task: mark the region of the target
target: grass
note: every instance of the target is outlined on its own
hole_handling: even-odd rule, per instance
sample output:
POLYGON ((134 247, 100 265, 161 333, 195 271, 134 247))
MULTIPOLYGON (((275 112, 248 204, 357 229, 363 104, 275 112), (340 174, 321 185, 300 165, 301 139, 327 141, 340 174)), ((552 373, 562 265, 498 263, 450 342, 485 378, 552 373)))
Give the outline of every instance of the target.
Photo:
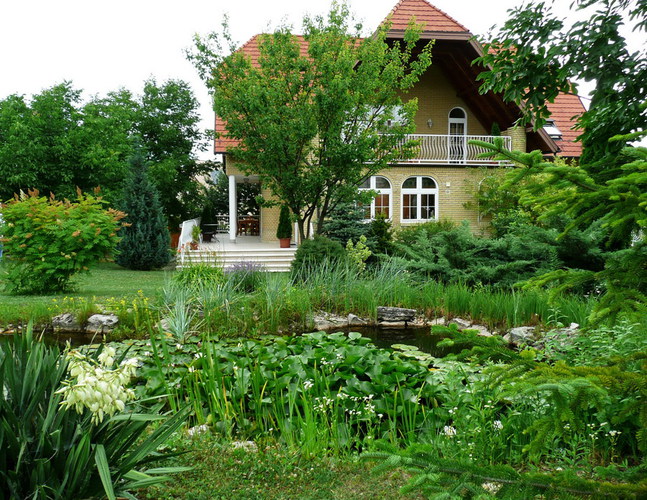
MULTIPOLYGON (((254 292, 237 289, 230 281, 217 286, 196 287, 189 301, 204 312, 202 330, 228 336, 255 336, 262 333, 302 332, 312 330, 312 317, 318 310, 345 315, 351 313, 374 319, 377 307, 382 305, 414 308, 431 317, 466 316, 491 328, 506 328, 528 324, 575 322, 584 326, 595 302, 575 297, 561 297, 556 304, 551 304, 545 291, 498 290, 485 287, 477 288, 456 284, 445 285, 432 281, 426 281, 408 274, 393 264, 360 275, 342 266, 321 266, 302 281, 292 285, 287 274, 270 273, 259 281, 254 292)), ((63 312, 74 312, 84 319, 97 311, 97 303, 118 314, 122 325, 139 336, 139 326, 158 320, 158 307, 150 308, 146 321, 141 321, 141 311, 154 305, 176 311, 177 292, 169 289, 168 284, 171 271, 130 271, 111 263, 104 263, 94 268, 89 275, 78 277, 76 292, 38 296, 14 296, 0 291, 0 326, 21 323, 31 319, 40 324, 63 312), (136 308, 133 301, 140 302, 136 308)))
MULTIPOLYGON (((55 305, 68 297, 79 297, 91 299, 95 302, 104 302, 110 298, 120 298, 131 299, 137 296, 140 289, 146 297, 154 297, 162 290, 170 271, 133 271, 125 269, 113 263, 101 263, 91 270, 89 274, 83 274, 78 277, 76 290, 72 292, 48 295, 11 295, 5 291, 0 279, 0 325, 23 322, 32 319, 37 322, 50 318, 53 312, 57 314, 55 305)), ((4 268, 0 264, 0 276, 4 268)))
POLYGON ((290 452, 276 444, 259 445, 259 451, 247 451, 243 449, 232 449, 231 445, 223 445, 205 433, 192 440, 185 439, 174 445, 175 451, 187 453, 171 461, 168 465, 193 467, 192 471, 174 475, 168 483, 142 491, 139 498, 156 499, 247 499, 271 500, 278 499, 337 499, 342 500, 423 498, 417 495, 402 495, 398 491, 406 482, 408 478, 402 471, 378 476, 369 474, 373 464, 357 461, 352 458, 336 459, 321 457, 306 459, 296 452, 290 452))

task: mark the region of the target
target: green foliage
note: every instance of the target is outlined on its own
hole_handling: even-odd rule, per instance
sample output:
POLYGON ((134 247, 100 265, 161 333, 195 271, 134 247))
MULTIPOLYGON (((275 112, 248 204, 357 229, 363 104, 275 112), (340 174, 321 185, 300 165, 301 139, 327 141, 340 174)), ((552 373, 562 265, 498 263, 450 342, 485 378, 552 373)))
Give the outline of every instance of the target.
POLYGON ((365 214, 365 209, 356 203, 352 202, 338 204, 329 214, 322 227, 321 234, 344 245, 350 240, 354 242, 358 241, 359 237, 367 234, 369 227, 366 223, 365 214))
POLYGON ((383 255, 392 253, 393 249, 393 238, 391 228, 392 225, 390 220, 388 220, 385 214, 376 214, 375 218, 370 223, 367 237, 369 241, 369 246, 374 254, 379 254, 383 255))
POLYGON ((421 48, 418 42, 420 27, 409 27, 402 43, 387 43, 388 26, 383 26, 371 37, 361 37, 361 26, 355 24, 345 4, 334 4, 327 17, 305 18, 303 24, 303 54, 300 40, 285 26, 257 39, 260 55, 254 62, 233 46, 226 26, 222 37, 212 33, 204 37, 195 36, 195 49, 188 56, 213 94, 216 113, 227 122, 227 136, 241 142, 227 151, 246 173, 259 175, 261 180, 283 204, 287 204, 297 219, 302 242, 307 238, 311 221, 316 213, 318 235, 329 213, 338 203, 356 199, 358 184, 368 176, 387 167, 395 160, 410 157, 416 145, 414 141, 404 141, 404 135, 413 131, 412 118, 417 107, 415 98, 403 104, 399 92, 409 90, 430 64, 430 43, 421 48), (230 42, 230 55, 226 55, 220 38, 230 42), (397 115, 404 117, 404 122, 391 123, 397 115))
POLYGON ((578 120, 584 152, 580 162, 591 172, 601 175, 600 181, 605 181, 616 175, 609 167, 609 161, 623 149, 626 140, 611 143, 609 139, 617 134, 626 134, 646 128, 647 118, 642 108, 646 94, 647 62, 644 51, 629 52, 621 27, 626 23, 638 32, 644 32, 647 27, 647 6, 642 2, 602 0, 578 0, 570 6, 579 14, 576 21, 569 24, 564 20, 554 17, 550 5, 532 2, 510 11, 510 17, 496 34, 484 46, 484 55, 478 60, 486 70, 480 74, 482 92, 489 90, 502 93, 504 100, 523 103, 527 121, 533 120, 535 127, 541 127, 549 115, 548 103, 553 102, 559 92, 574 92, 573 80, 596 81, 589 109, 578 120), (597 161, 604 158, 605 162, 595 165, 597 161), (585 8, 597 7, 587 12, 585 8))
POLYGON ((619 316, 644 317, 647 300, 645 257, 645 229, 647 222, 647 147, 626 147, 631 142, 645 136, 647 124, 646 104, 647 59, 644 51, 629 52, 620 28, 627 20, 639 33, 646 30, 647 7, 644 2, 579 0, 572 5, 578 10, 597 5, 588 19, 581 19, 566 27, 564 21, 556 19, 545 4, 530 4, 515 10, 479 60, 488 69, 479 77, 484 81, 481 91, 501 91, 505 100, 521 103, 536 127, 541 127, 549 114, 547 105, 561 92, 573 92, 575 79, 596 81, 590 107, 578 120, 583 148, 579 166, 546 163, 540 152, 524 153, 503 152, 499 146, 480 144, 524 167, 508 180, 509 186, 538 175, 545 176, 544 182, 528 183, 525 195, 547 216, 565 213, 572 218, 562 234, 599 223, 610 251, 605 257, 604 269, 568 272, 557 270, 533 282, 537 286, 557 283, 556 291, 592 284, 603 291, 602 300, 590 319, 595 322, 612 321, 619 316))
POLYGON ((203 343, 202 356, 191 364, 180 390, 192 403, 199 423, 209 423, 219 433, 250 438, 276 433, 285 443, 301 447, 306 452, 357 448, 363 446, 364 441, 386 433, 396 437, 411 438, 431 424, 423 407, 438 404, 437 389, 429 380, 428 369, 421 363, 375 347, 358 333, 317 333, 288 338, 273 337, 260 340, 203 343))
POLYGON ((524 359, 503 367, 492 367, 489 371, 491 385, 503 388, 503 397, 521 406, 533 398, 537 401, 535 421, 524 431, 533 438, 524 451, 536 459, 549 451, 557 443, 574 442, 578 439, 589 439, 593 444, 593 449, 613 449, 622 456, 636 453, 638 449, 643 455, 647 450, 647 399, 647 378, 645 374, 645 361, 647 355, 644 350, 622 357, 606 358, 605 363, 592 366, 570 366, 560 360, 553 365, 524 359))
POLYGON ((303 278, 315 268, 326 264, 327 263, 335 265, 344 262, 346 258, 346 253, 343 246, 338 242, 322 236, 318 235, 313 238, 302 242, 295 254, 295 258, 291 266, 291 271, 293 276, 303 278))
POLYGON ((199 264, 193 264, 176 271, 171 278, 172 283, 184 288, 198 290, 202 288, 216 286, 225 280, 223 270, 219 267, 201 263, 199 264))
POLYGON ((135 135, 140 138, 152 163, 150 175, 160 193, 164 212, 172 226, 195 214, 200 201, 200 186, 195 177, 208 172, 209 166, 198 163, 194 152, 205 149, 204 135, 198 128, 197 101, 187 83, 177 80, 170 80, 160 84, 152 79, 145 82, 142 95, 136 97, 126 90, 111 92, 105 97, 94 97, 83 105, 81 91, 74 89, 71 82, 61 83, 32 96, 30 102, 21 96, 12 95, 0 101, 0 175, 4 179, 0 189, 0 200, 4 201, 22 190, 37 189, 46 194, 53 193, 61 199, 74 197, 76 186, 86 192, 100 186, 106 199, 112 203, 118 202, 128 171, 128 159, 135 150, 135 135))
POLYGON ((398 239, 407 243, 396 243, 396 256, 413 271, 446 283, 453 282, 461 282, 472 285, 477 284, 485 284, 508 287, 523 279, 555 268, 557 264, 556 251, 550 238, 530 226, 525 230, 532 233, 522 237, 509 234, 499 239, 491 239, 474 236, 465 223, 461 227, 447 231, 442 231, 435 225, 415 230, 400 231, 398 239))
POLYGON ((346 246, 346 251, 349 262, 355 265, 361 274, 366 268, 366 260, 373 254, 366 244, 367 238, 362 235, 357 243, 355 244, 349 239, 346 246))
POLYGON ((6 252, 7 274, 7 287, 14 292, 25 293, 50 293, 69 289, 74 275, 80 272, 88 271, 90 266, 111 253, 117 244, 116 232, 120 229, 119 220, 125 215, 112 209, 105 210, 101 198, 79 194, 76 202, 61 201, 39 197, 38 192, 29 192, 8 202, 2 209, 4 223, 0 232, 4 235, 2 241, 6 252))
POLYGON ((449 354, 445 359, 449 359, 482 364, 487 361, 496 362, 510 362, 519 359, 519 354, 509 348, 506 342, 500 336, 496 335, 488 337, 481 336, 477 330, 466 329, 458 332, 457 326, 453 324, 448 327, 440 326, 432 326, 432 334, 445 337, 442 341, 437 344, 438 348, 449 347, 458 352, 457 354, 449 354))
POLYGON ((24 335, 16 335, 12 340, 0 342, 0 464, 0 498, 69 499, 86 498, 106 495, 110 498, 130 495, 129 490, 145 487, 168 479, 167 474, 187 469, 151 468, 151 463, 164 458, 157 450, 182 424, 187 415, 186 409, 167 419, 157 414, 158 407, 150 409, 132 409, 109 418, 97 425, 92 425, 90 412, 79 413, 61 408, 62 395, 57 392, 66 376, 67 363, 56 347, 50 347, 33 339, 30 327, 24 335), (153 421, 159 424, 152 433, 148 433, 148 427, 153 421))
POLYGON ((424 237, 428 238, 439 233, 451 231, 457 228, 457 224, 447 219, 442 219, 437 221, 431 221, 399 229, 395 234, 394 241, 397 243, 409 246, 413 245, 419 238, 422 232, 424 237))
POLYGON ((380 462, 373 471, 377 474, 400 468, 405 470, 412 476, 408 484, 400 490, 405 493, 421 491, 427 498, 440 499, 449 499, 472 498, 476 499, 497 498, 513 500, 521 498, 548 498, 571 499, 586 497, 601 498, 638 498, 647 494, 647 485, 644 480, 638 484, 618 484, 603 482, 597 482, 581 478, 574 471, 568 470, 553 474, 530 472, 519 472, 508 465, 481 465, 469 460, 459 460, 446 458, 439 455, 432 445, 424 444, 417 444, 402 450, 388 443, 379 442, 379 451, 365 453, 361 456, 364 460, 380 462))
POLYGON ((604 256, 604 268, 589 270, 554 270, 531 281, 528 286, 545 286, 552 283, 554 293, 560 293, 566 290, 598 287, 602 292, 600 303, 591 316, 592 321, 599 322, 625 315, 638 319, 644 315, 647 302, 647 268, 643 265, 646 257, 647 197, 647 148, 625 148, 618 161, 630 161, 620 166, 615 177, 603 182, 597 182, 588 172, 585 166, 564 166, 545 162, 539 152, 524 153, 496 151, 525 166, 509 177, 506 183, 513 184, 531 175, 546 174, 547 180, 542 184, 529 184, 526 196, 532 196, 535 204, 544 211, 544 217, 567 215, 572 218, 559 237, 563 238, 581 225, 595 232, 597 227, 603 229, 609 250, 604 256), (551 194, 543 192, 544 184, 552 187, 551 194))
POLYGON ((288 238, 292 238, 292 226, 290 218, 290 208, 286 205, 282 205, 280 210, 279 221, 276 234, 277 238, 281 239, 288 238))
POLYGON ((245 261, 234 264, 226 269, 225 274, 227 280, 233 287, 236 291, 244 293, 251 293, 261 289, 265 283, 267 276, 263 266, 256 262, 248 261, 245 261))
POLYGON ((126 224, 120 233, 121 239, 117 247, 116 262, 125 268, 139 270, 150 270, 165 266, 170 260, 170 237, 166 220, 162 212, 157 190, 148 178, 148 167, 141 152, 137 151, 130 159, 131 169, 130 177, 124 191, 122 206, 123 211, 127 214, 125 220, 126 224))

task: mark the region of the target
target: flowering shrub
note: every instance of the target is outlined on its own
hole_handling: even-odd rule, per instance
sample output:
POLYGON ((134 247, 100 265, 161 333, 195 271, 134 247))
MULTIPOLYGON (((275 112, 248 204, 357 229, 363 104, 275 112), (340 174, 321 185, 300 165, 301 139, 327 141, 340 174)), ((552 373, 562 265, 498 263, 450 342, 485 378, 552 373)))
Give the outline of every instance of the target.
POLYGON ((97 361, 75 350, 69 351, 67 355, 68 361, 68 369, 71 379, 63 382, 64 387, 56 392, 63 395, 64 399, 60 404, 67 409, 72 407, 81 415, 86 408, 92 413, 92 423, 96 425, 103 421, 105 415, 112 416, 115 412, 124 410, 126 402, 134 399, 134 393, 132 389, 125 388, 135 373, 139 361, 135 357, 122 361, 118 367, 113 368, 115 352, 113 347, 105 347, 98 356, 97 361))
MULTIPOLYGON (((122 394, 110 390, 111 383, 106 380, 112 376, 106 366, 114 363, 114 351, 105 349, 97 361, 61 356, 57 347, 34 340, 30 326, 24 334, 15 336, 10 342, 0 342, 0 455, 0 498, 41 499, 49 498, 64 499, 133 497, 128 491, 161 482, 177 469, 170 468, 160 469, 151 468, 152 463, 164 458, 157 450, 183 423, 187 414, 186 408, 167 419, 158 414, 160 405, 130 413, 127 406, 124 414, 102 419, 98 418, 100 409, 106 415, 121 408, 122 394), (86 374, 85 380, 96 377, 92 396, 82 395, 81 410, 96 403, 95 412, 60 411, 64 393, 73 394, 76 389, 59 390, 69 368, 79 376, 86 374), (150 422, 157 422, 155 429, 148 433, 150 422), (94 371, 94 375, 88 375, 89 369, 94 371)), ((123 365, 119 382, 125 382, 126 373, 132 373, 135 364, 131 361, 123 365)))
POLYGON ((243 293, 249 293, 253 292, 263 284, 266 276, 266 271, 263 265, 259 263, 250 261, 245 261, 234 264, 225 270, 225 275, 228 281, 233 284, 234 289, 243 293))
POLYGON ((30 191, 28 195, 24 194, 7 203, 2 210, 4 222, 0 229, 8 270, 7 287, 16 293, 49 293, 69 289, 71 280, 75 274, 85 271, 100 259, 110 255, 118 240, 117 235, 124 213, 104 208, 102 198, 79 194, 76 202, 64 201, 39 196, 37 191, 30 191))
POLYGON ((366 236, 361 235, 357 243, 355 244, 350 240, 347 241, 346 250, 349 261, 355 265, 360 273, 364 271, 366 267, 366 260, 373 254, 366 244, 367 240, 366 236))

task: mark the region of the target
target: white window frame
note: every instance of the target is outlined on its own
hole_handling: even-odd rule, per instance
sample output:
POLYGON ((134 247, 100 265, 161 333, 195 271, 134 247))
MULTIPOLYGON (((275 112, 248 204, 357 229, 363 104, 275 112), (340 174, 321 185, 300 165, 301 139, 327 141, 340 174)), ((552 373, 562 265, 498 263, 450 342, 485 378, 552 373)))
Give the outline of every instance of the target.
MULTIPOLYGON (((391 181, 387 177, 380 175, 376 175, 368 177, 369 184, 369 188, 363 187, 358 188, 361 191, 374 191, 378 193, 378 195, 389 195, 389 205, 388 203, 389 217, 386 219, 391 221, 393 212, 393 186, 391 181), (383 179, 387 181, 390 187, 388 188, 376 188, 376 181, 378 177, 383 179)), ((370 217, 365 220, 374 220, 376 213, 375 198, 371 199, 370 212, 370 217)))
POLYGON ((438 220, 439 215, 438 211, 439 201, 439 195, 438 182, 432 177, 428 175, 422 175, 418 176, 410 176, 402 182, 401 193, 401 223, 418 223, 438 220), (422 210, 422 195, 434 195, 434 217, 426 219, 420 217, 422 210), (404 216, 405 209, 404 200, 405 195, 416 195, 416 213, 419 218, 413 219, 405 219, 404 216), (436 187, 434 188, 422 188, 423 178, 428 178, 433 181, 436 187), (412 178, 416 178, 416 188, 405 188, 403 183, 412 178))

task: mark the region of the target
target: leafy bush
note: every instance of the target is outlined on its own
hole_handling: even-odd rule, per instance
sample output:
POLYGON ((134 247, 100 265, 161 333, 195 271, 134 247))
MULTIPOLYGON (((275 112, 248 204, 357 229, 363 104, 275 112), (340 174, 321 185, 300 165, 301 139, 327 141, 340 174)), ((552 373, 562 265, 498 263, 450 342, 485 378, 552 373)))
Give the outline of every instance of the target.
POLYGON ((381 213, 376 215, 369 225, 369 230, 367 234, 368 245, 374 255, 377 254, 391 254, 393 247, 392 241, 393 239, 391 228, 392 225, 390 221, 384 214, 381 213))
POLYGON ((159 199, 158 191, 148 177, 148 168, 142 152, 137 150, 130 159, 131 173, 124 190, 122 205, 123 211, 127 214, 125 220, 127 224, 123 229, 121 234, 122 238, 117 247, 118 252, 115 259, 118 264, 129 269, 140 270, 149 270, 165 266, 171 259, 169 232, 159 199))
POLYGON ((553 237, 532 226, 528 227, 527 234, 522 237, 511 234, 495 239, 477 237, 472 234, 466 222, 461 227, 445 231, 442 226, 424 224, 420 229, 409 229, 398 234, 397 253, 411 270, 443 282, 463 282, 467 284, 488 284, 507 287, 540 273, 550 271, 558 265, 553 237))
POLYGON ((183 288, 190 289, 197 289, 215 286, 225 281, 223 270, 219 267, 201 263, 189 265, 174 273, 171 279, 172 283, 176 284, 183 288))
POLYGON ((425 405, 439 404, 439 387, 431 382, 427 365, 376 347, 358 333, 343 334, 318 332, 290 338, 278 337, 230 342, 203 342, 200 356, 191 364, 184 380, 178 387, 191 402, 197 413, 198 423, 210 423, 217 432, 230 436, 235 435, 251 438, 276 431, 286 443, 302 442, 311 452, 318 445, 320 451, 331 449, 351 449, 362 445, 365 438, 371 439, 390 432, 411 437, 434 423, 423 411, 425 405))
POLYGON ((291 266, 292 275, 296 277, 303 277, 309 273, 312 269, 325 263, 335 264, 346 260, 346 253, 344 247, 339 243, 323 236, 317 235, 313 239, 309 239, 302 242, 295 254, 295 258, 291 266))
POLYGON ((282 205, 280 210, 279 219, 276 235, 278 239, 284 239, 292 237, 292 226, 290 218, 290 208, 286 205, 282 205))
POLYGON ((0 450, 0 498, 73 499, 106 496, 110 498, 128 495, 128 490, 154 484, 167 478, 163 475, 175 470, 149 468, 149 464, 164 457, 155 450, 182 425, 187 413, 186 409, 181 411, 158 426, 154 432, 147 434, 148 424, 164 419, 156 412, 159 408, 131 410, 114 415, 95 425, 92 421, 95 414, 81 407, 81 412, 62 409, 63 396, 60 389, 68 370, 68 361, 60 355, 58 348, 33 340, 31 326, 24 335, 17 335, 10 341, 0 342, 0 450))
POLYGON ((322 230, 322 235, 327 237, 344 245, 350 240, 356 243, 362 235, 367 236, 370 228, 365 218, 365 209, 357 203, 341 203, 330 213, 328 218, 324 222, 322 230))
POLYGON ((30 191, 28 195, 23 194, 7 203, 3 208, 4 225, 0 229, 8 266, 7 287, 15 293, 50 293, 69 289, 74 275, 80 272, 88 271, 90 266, 109 255, 114 249, 118 240, 116 233, 120 228, 119 220, 125 215, 112 209, 104 210, 102 198, 79 194, 76 202, 64 201, 39 196, 37 191, 30 191))
POLYGON ((414 245, 421 235, 427 238, 442 232, 446 232, 451 231, 457 228, 457 224, 452 221, 446 219, 442 219, 437 221, 431 221, 400 229, 395 233, 394 238, 396 243, 408 246, 414 245))

